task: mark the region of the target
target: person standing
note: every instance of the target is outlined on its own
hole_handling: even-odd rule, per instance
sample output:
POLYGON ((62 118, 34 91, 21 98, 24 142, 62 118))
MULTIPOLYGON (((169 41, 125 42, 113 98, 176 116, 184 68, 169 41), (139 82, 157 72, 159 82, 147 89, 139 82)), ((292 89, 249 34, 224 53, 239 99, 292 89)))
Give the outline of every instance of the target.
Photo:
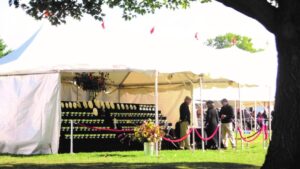
MULTIPOLYGON (((202 104, 197 104, 196 107, 197 111, 198 127, 196 130, 204 137, 206 137, 205 127, 206 113, 207 112, 203 111, 202 104), (202 132, 202 127, 204 128, 203 133, 202 132), (203 122, 203 127, 202 124, 202 120, 203 122)), ((199 148, 202 148, 202 140, 198 137, 195 138, 196 142, 196 146, 197 144, 199 148)), ((207 141, 204 141, 204 146, 206 146, 207 145, 207 141)))
MULTIPOLYGON (((207 108, 206 117, 206 124, 205 122, 207 136, 209 137, 213 134, 217 127, 219 122, 219 119, 217 111, 214 106, 214 102, 212 101, 207 101, 206 103, 208 110, 207 108)), ((212 149, 218 149, 218 134, 216 134, 212 139, 207 142, 207 148, 212 149)))
MULTIPOLYGON (((180 138, 184 137, 188 132, 188 126, 189 126, 191 121, 190 116, 190 111, 189 106, 191 103, 192 99, 188 96, 186 96, 183 103, 181 104, 180 109, 180 138)), ((188 136, 186 139, 181 142, 180 143, 180 149, 190 149, 189 138, 188 136)))
POLYGON ((236 148, 236 144, 233 130, 233 126, 234 112, 232 106, 230 106, 227 99, 222 99, 221 101, 222 107, 219 114, 221 119, 221 128, 222 142, 225 150, 228 146, 228 137, 230 141, 233 148, 236 148))

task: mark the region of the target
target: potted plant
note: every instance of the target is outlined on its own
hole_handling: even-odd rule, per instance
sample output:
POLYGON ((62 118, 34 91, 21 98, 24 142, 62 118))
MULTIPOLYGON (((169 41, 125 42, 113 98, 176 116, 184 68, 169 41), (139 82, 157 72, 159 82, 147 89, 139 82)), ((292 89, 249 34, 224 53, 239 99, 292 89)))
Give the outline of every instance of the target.
POLYGON ((144 151, 145 155, 153 156, 154 154, 155 147, 155 143, 160 141, 162 138, 164 134, 159 125, 155 125, 155 123, 151 120, 150 119, 148 120, 143 122, 143 124, 135 128, 134 129, 134 138, 139 141, 143 143, 144 143, 144 151))

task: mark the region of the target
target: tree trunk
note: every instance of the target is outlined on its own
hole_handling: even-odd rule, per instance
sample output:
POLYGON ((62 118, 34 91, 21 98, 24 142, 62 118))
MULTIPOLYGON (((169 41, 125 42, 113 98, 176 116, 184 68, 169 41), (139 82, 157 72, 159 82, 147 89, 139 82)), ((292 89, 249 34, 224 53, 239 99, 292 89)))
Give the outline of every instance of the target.
MULTIPOLYGON (((278 53, 278 69, 277 86, 275 108, 274 119, 272 123, 273 127, 273 131, 272 140, 269 147, 265 162, 262 169, 293 169, 300 168, 298 163, 300 162, 300 85, 300 18, 299 11, 290 10, 286 10, 278 15, 277 21, 279 22, 275 33, 278 53)), ((298 6, 294 4, 294 9, 298 6)))

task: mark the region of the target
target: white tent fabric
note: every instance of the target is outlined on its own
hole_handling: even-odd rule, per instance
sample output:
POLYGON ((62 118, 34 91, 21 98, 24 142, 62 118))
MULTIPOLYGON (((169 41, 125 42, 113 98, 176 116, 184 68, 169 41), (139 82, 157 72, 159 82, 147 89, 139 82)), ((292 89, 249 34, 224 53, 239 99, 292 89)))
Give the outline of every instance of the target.
POLYGON ((276 77, 276 66, 277 66, 275 54, 271 53, 267 51, 256 54, 251 54, 236 48, 231 48, 219 50, 207 47, 196 41, 193 43, 183 39, 181 43, 173 42, 168 39, 164 39, 165 45, 157 45, 157 38, 153 35, 143 33, 133 39, 121 39, 117 36, 112 36, 104 31, 99 31, 99 28, 87 28, 88 32, 82 33, 80 29, 74 29, 76 25, 55 27, 44 25, 40 32, 29 47, 22 54, 20 58, 7 64, 0 66, 0 75, 35 73, 40 72, 80 70, 80 71, 89 70, 116 70, 121 69, 130 70, 157 70, 161 73, 190 72, 196 74, 200 74, 209 72, 213 77, 222 77, 243 83, 252 84, 274 84, 276 77), (100 39, 111 39, 108 41, 104 41, 100 39), (75 39, 71 42, 70 43, 70 39, 75 39))
MULTIPOLYGON (((265 101, 274 101, 275 99, 275 95, 274 89, 271 89, 267 87, 254 87, 248 88, 242 87, 240 90, 241 97, 241 101, 249 102, 250 101, 258 101, 256 102, 265 101)), ((219 101, 225 97, 229 100, 238 100, 239 96, 238 97, 239 90, 240 89, 236 88, 229 87, 225 89, 216 88, 208 89, 204 89, 202 93, 204 98, 207 100, 215 100, 219 101)), ((199 99, 199 97, 195 96, 196 99, 199 99)), ((196 92, 197 94, 197 90, 196 88, 196 92)))
POLYGON ((31 75, 11 76, 0 76, 0 121, 0 153, 25 154, 42 154, 57 153, 59 143, 60 127, 60 75, 56 73, 54 74, 31 75))

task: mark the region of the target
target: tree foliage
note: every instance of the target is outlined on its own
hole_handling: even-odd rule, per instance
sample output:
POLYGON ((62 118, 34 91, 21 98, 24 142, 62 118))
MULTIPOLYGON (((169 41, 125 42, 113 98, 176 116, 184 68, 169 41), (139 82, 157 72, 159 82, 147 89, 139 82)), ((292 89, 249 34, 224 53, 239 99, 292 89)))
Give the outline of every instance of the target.
POLYGON ((209 46, 213 47, 217 49, 229 48, 235 46, 236 46, 241 49, 252 53, 258 52, 264 50, 262 49, 258 49, 254 48, 254 46, 250 37, 238 35, 233 33, 228 33, 224 35, 220 35, 212 39, 208 39, 206 43, 207 46, 209 46))
MULTIPOLYGON (((117 7, 123 9, 123 18, 128 20, 138 15, 143 15, 149 13, 154 13, 158 9, 163 7, 175 10, 175 9, 180 8, 187 8, 191 5, 189 0, 124 0, 83 0, 79 1, 73 0, 32 0, 27 3, 22 3, 22 0, 9 0, 9 5, 12 5, 16 7, 22 7, 26 12, 28 14, 38 20, 45 18, 47 18, 53 25, 57 25, 62 23, 66 23, 66 19, 68 16, 79 20, 86 14, 91 16, 97 20, 102 21, 105 14, 103 10, 103 6, 105 5, 111 8, 115 8, 117 7)), ((207 0, 201 0, 202 3, 209 1, 207 0)))
POLYGON ((4 43, 2 39, 0 39, 0 58, 1 58, 10 53, 12 51, 7 49, 7 45, 4 43))

